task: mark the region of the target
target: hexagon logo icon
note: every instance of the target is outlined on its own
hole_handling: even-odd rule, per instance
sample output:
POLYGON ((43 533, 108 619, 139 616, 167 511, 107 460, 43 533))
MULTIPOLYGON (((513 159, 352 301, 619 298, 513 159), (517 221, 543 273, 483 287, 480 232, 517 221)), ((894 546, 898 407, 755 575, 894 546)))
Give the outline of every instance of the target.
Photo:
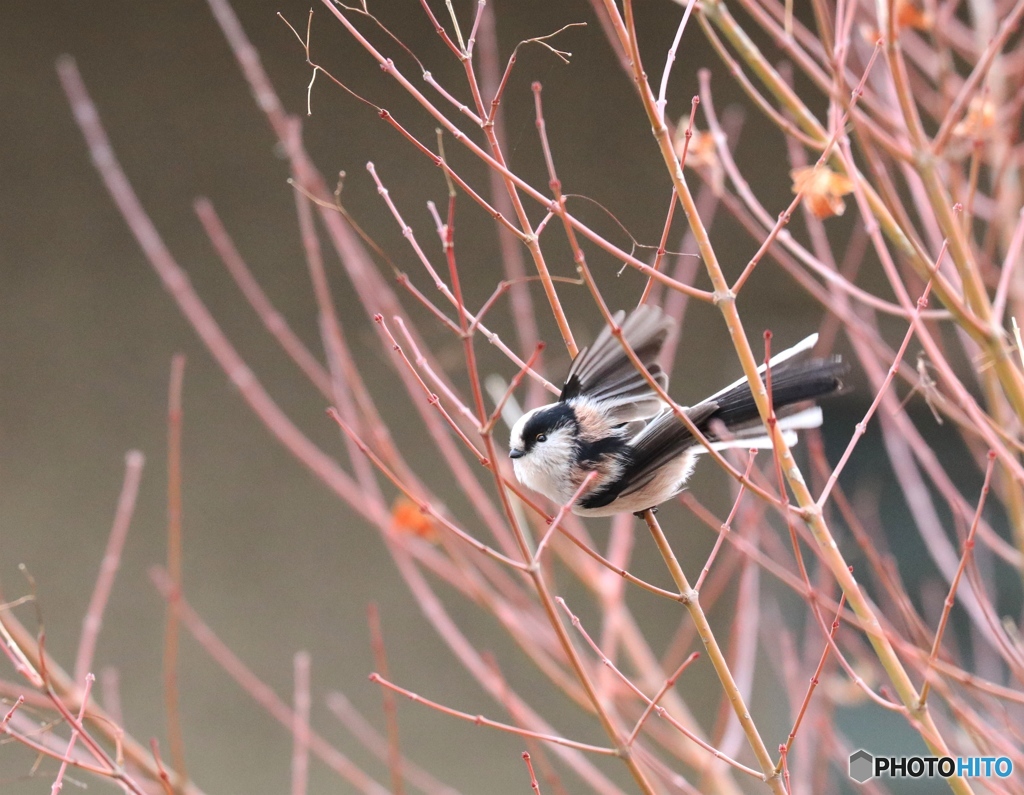
POLYGON ((850 778, 859 783, 864 783, 873 777, 873 755, 862 749, 854 752, 849 758, 849 772, 850 778))

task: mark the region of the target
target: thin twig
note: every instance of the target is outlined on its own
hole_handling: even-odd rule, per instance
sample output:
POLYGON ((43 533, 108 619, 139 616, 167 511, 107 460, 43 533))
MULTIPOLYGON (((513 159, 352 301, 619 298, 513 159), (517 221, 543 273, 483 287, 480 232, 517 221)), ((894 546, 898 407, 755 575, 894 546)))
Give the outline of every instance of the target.
POLYGON ((518 727, 492 720, 481 715, 474 715, 456 710, 425 698, 382 678, 378 673, 370 674, 370 680, 411 700, 447 715, 469 722, 524 737, 528 737, 598 755, 611 756, 619 756, 620 752, 614 748, 597 746, 575 741, 565 738, 522 729, 518 727))
POLYGON ((167 568, 173 587, 171 598, 167 601, 163 664, 164 701, 171 755, 179 781, 187 780, 184 739, 181 721, 177 670, 179 634, 178 599, 182 591, 182 399, 185 358, 183 354, 176 354, 172 359, 168 403, 168 407, 167 568))
POLYGON ((943 605, 943 610, 932 645, 924 682, 921 689, 919 707, 924 708, 932 684, 928 675, 934 667, 942 644, 942 640, 955 599, 956 592, 961 578, 974 547, 974 539, 989 490, 996 457, 991 451, 988 455, 988 462, 975 516, 963 546, 963 550, 958 567, 943 605))
POLYGON ((295 652, 293 659, 294 681, 293 711, 294 721, 292 726, 293 744, 291 762, 291 795, 306 795, 308 789, 309 765, 310 709, 311 705, 310 684, 311 655, 305 651, 295 652))
POLYGON ((113 523, 92 595, 85 615, 73 675, 76 681, 85 681, 85 677, 92 665, 98 637, 103 621, 103 614, 113 586, 135 506, 144 460, 143 453, 134 449, 126 455, 124 480, 118 502, 113 523))
MULTIPOLYGON (((387 744, 388 750, 387 759, 391 782, 392 795, 404 795, 404 778, 402 766, 402 756, 399 740, 397 705, 392 692, 384 688, 383 693, 383 707, 387 729, 387 744)), ((390 671, 380 618, 379 610, 375 602, 371 602, 367 608, 367 614, 372 649, 376 666, 385 678, 390 678, 390 671)))
POLYGON ((536 795, 541 795, 541 790, 533 766, 529 752, 523 752, 522 757, 527 767, 529 773, 531 788, 536 795))
MULTIPOLYGON (((51 787, 51 795, 57 795, 62 789, 64 776, 75 745, 79 735, 78 727, 73 727, 65 753, 65 757, 60 767, 57 775, 51 787)), ((84 695, 79 709, 78 718, 79 723, 83 719, 91 690, 95 677, 91 672, 85 676, 84 695)), ((5 725, 9 721, 10 713, 4 720, 5 725)))
MULTIPOLYGON (((810 680, 810 683, 786 742, 780 748, 780 758, 775 771, 781 771, 788 760, 788 756, 807 710, 816 687, 820 684, 820 679, 832 645, 831 642, 825 646, 816 669, 810 680)), ((845 594, 840 599, 839 608, 831 626, 830 638, 834 644, 835 635, 840 625, 840 617, 845 601, 845 594)))

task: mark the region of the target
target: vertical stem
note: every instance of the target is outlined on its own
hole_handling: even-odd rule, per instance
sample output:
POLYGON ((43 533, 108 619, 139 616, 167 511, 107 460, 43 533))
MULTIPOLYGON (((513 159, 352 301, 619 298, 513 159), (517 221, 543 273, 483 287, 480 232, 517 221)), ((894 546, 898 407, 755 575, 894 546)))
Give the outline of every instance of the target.
POLYGON ((651 509, 643 512, 643 518, 648 527, 677 587, 684 598, 684 603, 703 643, 721 684, 763 772, 765 781, 774 793, 785 795, 785 788, 780 774, 775 768, 775 764, 755 725, 739 688, 732 674, 727 660, 717 641, 699 601, 699 593, 690 584, 651 509))
POLYGON ((167 566, 173 589, 167 604, 163 666, 165 708, 172 763, 177 773, 175 789, 180 793, 183 782, 187 780, 183 736, 181 727, 177 675, 177 660, 179 633, 179 604, 182 587, 182 503, 181 480, 182 397, 185 357, 182 353, 172 358, 168 405, 168 533, 167 566))

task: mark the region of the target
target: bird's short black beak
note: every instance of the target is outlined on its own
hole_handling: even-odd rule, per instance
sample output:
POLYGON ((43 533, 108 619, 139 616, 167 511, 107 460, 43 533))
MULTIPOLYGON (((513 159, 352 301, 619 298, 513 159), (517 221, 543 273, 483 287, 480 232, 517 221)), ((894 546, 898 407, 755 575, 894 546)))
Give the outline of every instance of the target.
POLYGON ((509 458, 514 459, 522 458, 525 454, 523 450, 512 448, 509 453, 509 458))

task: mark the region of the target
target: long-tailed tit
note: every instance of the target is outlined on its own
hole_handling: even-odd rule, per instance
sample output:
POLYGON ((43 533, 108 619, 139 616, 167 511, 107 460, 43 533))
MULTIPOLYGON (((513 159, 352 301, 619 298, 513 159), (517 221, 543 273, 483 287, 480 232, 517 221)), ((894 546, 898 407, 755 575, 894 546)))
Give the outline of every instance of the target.
MULTIPOLYGON (((527 411, 512 427, 509 452, 519 482, 561 504, 568 503, 590 472, 598 473, 571 510, 583 516, 607 516, 623 512, 638 513, 670 499, 684 488, 699 453, 707 451, 677 415, 663 402, 606 325, 591 347, 581 350, 572 363, 558 402, 527 411)), ((795 430, 819 427, 822 422, 821 409, 815 405, 801 409, 799 405, 841 390, 847 368, 838 357, 817 360, 809 356, 818 335, 813 335, 770 359, 773 406, 789 445, 795 442, 795 430)), ((771 448, 746 378, 742 378, 684 411, 690 420, 715 447, 771 448)), ((621 310, 614 316, 625 340, 654 380, 667 389, 668 378, 656 361, 673 321, 658 308, 643 304, 627 317, 621 310)))

